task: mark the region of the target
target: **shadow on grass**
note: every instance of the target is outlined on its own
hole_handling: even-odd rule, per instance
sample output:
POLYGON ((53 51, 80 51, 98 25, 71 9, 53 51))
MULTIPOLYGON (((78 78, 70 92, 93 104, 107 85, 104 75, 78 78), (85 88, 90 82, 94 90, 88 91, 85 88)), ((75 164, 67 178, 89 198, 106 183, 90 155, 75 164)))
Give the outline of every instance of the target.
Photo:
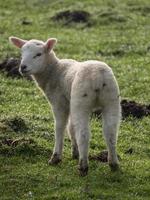
POLYGON ((99 49, 97 53, 98 54, 102 55, 100 56, 111 57, 121 57, 135 55, 143 56, 149 53, 150 52, 150 48, 149 46, 145 47, 138 48, 135 46, 131 44, 124 44, 120 46, 116 46, 112 48, 109 47, 103 50, 99 49))
POLYGON ((144 6, 139 5, 141 6, 133 5, 131 6, 130 6, 129 10, 133 12, 135 12, 139 13, 144 16, 150 15, 150 6, 149 5, 147 6, 142 5, 144 6))
POLYGON ((120 13, 112 9, 107 9, 109 10, 104 10, 98 13, 97 16, 97 22, 101 24, 108 25, 114 23, 123 23, 127 21, 128 19, 128 17, 123 15, 120 13))

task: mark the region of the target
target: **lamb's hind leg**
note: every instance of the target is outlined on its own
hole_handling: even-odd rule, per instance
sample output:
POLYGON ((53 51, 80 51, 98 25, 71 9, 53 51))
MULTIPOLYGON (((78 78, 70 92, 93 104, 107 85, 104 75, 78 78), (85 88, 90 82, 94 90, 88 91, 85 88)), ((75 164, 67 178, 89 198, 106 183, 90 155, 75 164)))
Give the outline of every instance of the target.
POLYGON ((117 155, 116 150, 117 138, 117 134, 120 121, 120 112, 121 114, 120 107, 120 103, 118 99, 117 101, 111 102, 109 103, 111 104, 107 104, 103 110, 102 117, 103 115, 103 131, 105 139, 107 144, 108 152, 108 162, 112 171, 114 171, 118 169, 119 168, 119 164, 117 155))
POLYGON ((71 113, 71 117, 75 132, 76 138, 77 143, 79 152, 79 171, 81 176, 83 176, 87 175, 88 171, 88 156, 89 138, 89 134, 90 136, 89 129, 89 125, 88 127, 89 119, 89 112, 81 106, 81 107, 72 106, 71 113))
POLYGON ((76 139, 75 134, 75 132, 71 119, 69 119, 68 126, 68 133, 70 136, 72 147, 72 158, 74 159, 78 159, 79 157, 79 153, 76 139))

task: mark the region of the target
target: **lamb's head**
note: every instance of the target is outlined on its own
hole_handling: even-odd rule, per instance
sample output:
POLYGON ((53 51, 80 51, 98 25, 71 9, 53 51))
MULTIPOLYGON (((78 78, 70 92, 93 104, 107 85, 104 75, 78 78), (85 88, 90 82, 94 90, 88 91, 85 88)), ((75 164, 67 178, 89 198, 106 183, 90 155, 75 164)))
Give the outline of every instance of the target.
POLYGON ((53 48, 55 44, 58 41, 54 38, 51 38, 49 39, 45 42, 37 40, 28 40, 30 41, 25 40, 15 37, 10 37, 9 39, 13 44, 19 48, 21 48, 21 52, 22 56, 20 67, 19 69, 22 74, 24 74, 33 75, 41 72, 44 71, 45 68, 47 64, 48 56, 50 52, 53 48))

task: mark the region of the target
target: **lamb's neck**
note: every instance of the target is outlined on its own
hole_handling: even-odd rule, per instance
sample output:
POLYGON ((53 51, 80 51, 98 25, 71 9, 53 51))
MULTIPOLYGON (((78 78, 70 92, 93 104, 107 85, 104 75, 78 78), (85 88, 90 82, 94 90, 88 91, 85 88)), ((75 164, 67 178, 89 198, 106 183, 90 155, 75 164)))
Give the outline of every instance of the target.
POLYGON ((59 60, 56 56, 54 52, 51 52, 48 57, 46 63, 46 67, 45 65, 44 71, 41 72, 33 75, 33 79, 37 82, 38 86, 45 92, 46 92, 47 84, 51 87, 53 88, 56 81, 57 80, 53 80, 55 79, 53 78, 57 76, 55 75, 57 72, 58 64, 59 60))

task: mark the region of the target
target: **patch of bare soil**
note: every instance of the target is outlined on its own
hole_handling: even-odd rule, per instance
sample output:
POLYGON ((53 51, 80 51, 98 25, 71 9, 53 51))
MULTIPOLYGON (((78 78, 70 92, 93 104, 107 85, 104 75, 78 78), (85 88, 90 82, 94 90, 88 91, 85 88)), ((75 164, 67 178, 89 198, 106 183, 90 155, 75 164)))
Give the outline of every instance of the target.
MULTIPOLYGON (((96 160, 101 162, 105 162, 103 163, 108 162, 108 151, 107 150, 103 150, 103 151, 96 155, 90 156, 89 157, 90 160, 96 160)), ((121 160, 120 156, 118 154, 118 159, 121 160)))
POLYGON ((90 156, 89 157, 90 160, 97 160, 101 162, 107 162, 108 161, 107 156, 108 158, 108 151, 105 150, 96 155, 90 156))
POLYGON ((17 138, 19 139, 8 138, 2 137, 4 138, 0 138, 0 154, 3 155, 11 156, 16 155, 20 155, 34 156, 39 155, 50 156, 52 153, 52 151, 48 149, 46 149, 38 145, 33 139, 29 138, 17 138))
MULTIPOLYGON (((143 116, 147 116, 150 115, 150 105, 140 104, 134 101, 130 101, 125 99, 121 101, 122 113, 122 118, 124 119, 130 116, 135 117, 133 118, 137 118, 139 119, 145 117, 143 116)), ((101 110, 96 110, 98 111, 93 112, 93 115, 97 117, 98 118, 100 118, 102 113, 101 114, 101 110)))
POLYGON ((86 12, 88 11, 78 10, 71 11, 69 10, 65 10, 67 11, 63 11, 58 13, 54 16, 53 15, 52 20, 57 21, 55 22, 59 21, 57 22, 63 21, 65 26, 66 25, 73 23, 87 23, 87 25, 90 21, 90 17, 91 17, 90 13, 86 12))
MULTIPOLYGON (((3 61, 0 63, 0 71, 5 72, 8 77, 17 78, 22 78, 22 76, 19 71, 20 60, 19 58, 15 58, 11 57, 12 58, 7 58, 3 61)), ((33 79, 29 76, 27 76, 25 77, 29 80, 33 79)))
POLYGON ((134 101, 122 100, 121 102, 122 110, 122 114, 123 118, 130 117, 128 116, 133 116, 135 118, 142 118, 142 117, 150 115, 150 105, 140 104, 134 101))
POLYGON ((21 73, 20 75, 18 68, 19 70, 20 60, 21 59, 15 58, 10 58, 6 59, 0 63, 0 70, 4 72, 6 72, 7 76, 10 76, 14 78, 15 77, 21 77, 21 73))

